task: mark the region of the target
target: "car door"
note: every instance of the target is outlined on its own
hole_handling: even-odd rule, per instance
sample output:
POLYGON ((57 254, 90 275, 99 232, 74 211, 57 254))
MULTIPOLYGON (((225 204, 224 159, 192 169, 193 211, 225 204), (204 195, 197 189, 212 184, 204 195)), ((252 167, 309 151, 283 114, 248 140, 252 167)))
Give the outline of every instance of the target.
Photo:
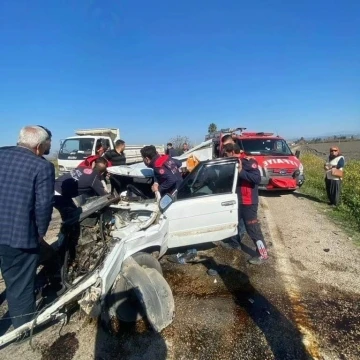
POLYGON ((236 186, 238 170, 238 160, 224 159, 201 163, 188 175, 177 192, 175 201, 166 211, 164 215, 169 219, 169 232, 168 247, 170 248, 222 240, 237 234, 238 214, 238 200, 236 192, 236 186))

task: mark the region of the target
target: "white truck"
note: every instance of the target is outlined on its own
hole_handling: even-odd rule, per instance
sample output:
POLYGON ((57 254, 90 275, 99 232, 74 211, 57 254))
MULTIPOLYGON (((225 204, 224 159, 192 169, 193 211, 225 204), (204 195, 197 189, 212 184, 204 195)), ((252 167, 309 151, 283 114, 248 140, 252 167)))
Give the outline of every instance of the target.
MULTIPOLYGON (((94 129, 83 129, 75 131, 76 136, 68 137, 62 141, 58 155, 58 161, 59 173, 62 174, 70 171, 74 169, 87 157, 96 154, 96 150, 100 144, 101 144, 109 149, 114 149, 116 140, 120 139, 120 130, 115 128, 96 128, 94 129)), ((126 144, 125 154, 127 164, 132 164, 143 161, 139 150, 146 145, 130 145, 126 144)), ((156 145, 157 150, 160 154, 164 154, 164 145, 156 145)))

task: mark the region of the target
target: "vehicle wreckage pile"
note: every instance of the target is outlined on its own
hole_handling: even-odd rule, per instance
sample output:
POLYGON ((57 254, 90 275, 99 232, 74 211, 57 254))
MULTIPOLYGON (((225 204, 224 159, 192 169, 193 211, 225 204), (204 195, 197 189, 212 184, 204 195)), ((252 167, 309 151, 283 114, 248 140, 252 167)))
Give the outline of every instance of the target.
MULTIPOLYGON (((173 321, 175 308, 172 292, 162 273, 161 266, 157 259, 163 256, 168 249, 222 240, 238 234, 238 201, 236 190, 239 163, 237 158, 219 158, 219 136, 210 138, 177 158, 189 169, 188 174, 174 196, 166 195, 161 198, 158 193, 155 199, 147 195, 154 180, 152 171, 141 163, 108 168, 113 180, 111 194, 89 200, 76 210, 73 217, 62 223, 58 239, 53 245, 59 255, 61 266, 61 283, 63 287, 52 302, 40 309, 33 320, 0 337, 0 347, 31 332, 35 327, 55 319, 66 319, 69 308, 77 303, 90 317, 99 317, 112 329, 115 319, 123 321, 135 321, 146 316, 154 331, 161 331, 173 321), (199 162, 194 168, 188 164, 192 154, 199 162)), ((261 156, 266 160, 266 148, 272 144, 278 148, 269 152, 269 157, 284 157, 281 163, 293 168, 277 172, 280 161, 267 161, 269 168, 261 167, 264 186, 271 189, 282 181, 269 181, 273 178, 280 178, 293 187, 299 186, 303 180, 302 166, 281 139, 273 137, 268 138, 262 133, 254 136, 257 145, 265 147, 261 156), (284 154, 280 153, 282 148, 286 150, 284 154)))

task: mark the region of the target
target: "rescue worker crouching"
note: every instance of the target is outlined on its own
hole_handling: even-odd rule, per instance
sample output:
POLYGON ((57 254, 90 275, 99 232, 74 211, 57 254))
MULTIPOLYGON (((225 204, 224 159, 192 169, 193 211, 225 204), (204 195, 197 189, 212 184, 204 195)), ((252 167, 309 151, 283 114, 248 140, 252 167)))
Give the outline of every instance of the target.
POLYGON ((247 157, 243 155, 236 156, 234 144, 226 144, 224 147, 224 155, 227 157, 239 157, 239 163, 238 186, 237 190, 239 203, 239 224, 242 219, 245 225, 246 231, 255 244, 258 256, 249 259, 249 263, 257 265, 262 263, 268 259, 268 255, 265 242, 257 216, 258 206, 258 186, 261 180, 261 175, 256 160, 250 157, 247 157))
POLYGON ((108 162, 105 158, 101 157, 93 162, 92 167, 79 167, 57 178, 55 182, 55 201, 54 206, 60 213, 63 221, 69 218, 77 207, 72 199, 80 195, 96 196, 103 196, 109 194, 104 188, 101 178, 106 170, 108 162))
POLYGON ((153 192, 159 191, 162 197, 166 194, 173 194, 179 187, 183 180, 180 170, 182 163, 181 161, 174 159, 168 155, 159 155, 156 150, 155 146, 152 145, 143 147, 140 151, 143 158, 144 164, 148 167, 154 169, 154 175, 155 181, 151 188, 153 192))

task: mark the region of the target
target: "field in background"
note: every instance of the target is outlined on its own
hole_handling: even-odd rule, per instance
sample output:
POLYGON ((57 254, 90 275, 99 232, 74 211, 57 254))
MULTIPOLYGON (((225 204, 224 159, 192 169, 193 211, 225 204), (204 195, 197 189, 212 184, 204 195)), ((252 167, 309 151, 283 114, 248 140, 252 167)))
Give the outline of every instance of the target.
POLYGON ((346 160, 350 160, 352 159, 356 160, 360 160, 360 140, 353 140, 355 141, 340 142, 322 143, 303 145, 301 147, 304 151, 309 152, 312 150, 313 153, 326 159, 329 154, 329 150, 331 146, 337 146, 340 148, 341 152, 345 157, 346 160))
MULTIPOLYGON (((343 143, 340 148, 346 158, 346 164, 344 174, 342 193, 342 202, 340 206, 333 211, 334 216, 346 221, 347 225, 357 230, 360 230, 360 160, 355 160, 360 158, 360 141, 354 141, 347 143, 343 143)), ((300 147, 301 152, 300 159, 303 165, 306 179, 301 191, 306 194, 311 196, 320 201, 327 201, 324 179, 325 173, 323 169, 324 162, 328 153, 330 144, 313 144, 300 147)))

